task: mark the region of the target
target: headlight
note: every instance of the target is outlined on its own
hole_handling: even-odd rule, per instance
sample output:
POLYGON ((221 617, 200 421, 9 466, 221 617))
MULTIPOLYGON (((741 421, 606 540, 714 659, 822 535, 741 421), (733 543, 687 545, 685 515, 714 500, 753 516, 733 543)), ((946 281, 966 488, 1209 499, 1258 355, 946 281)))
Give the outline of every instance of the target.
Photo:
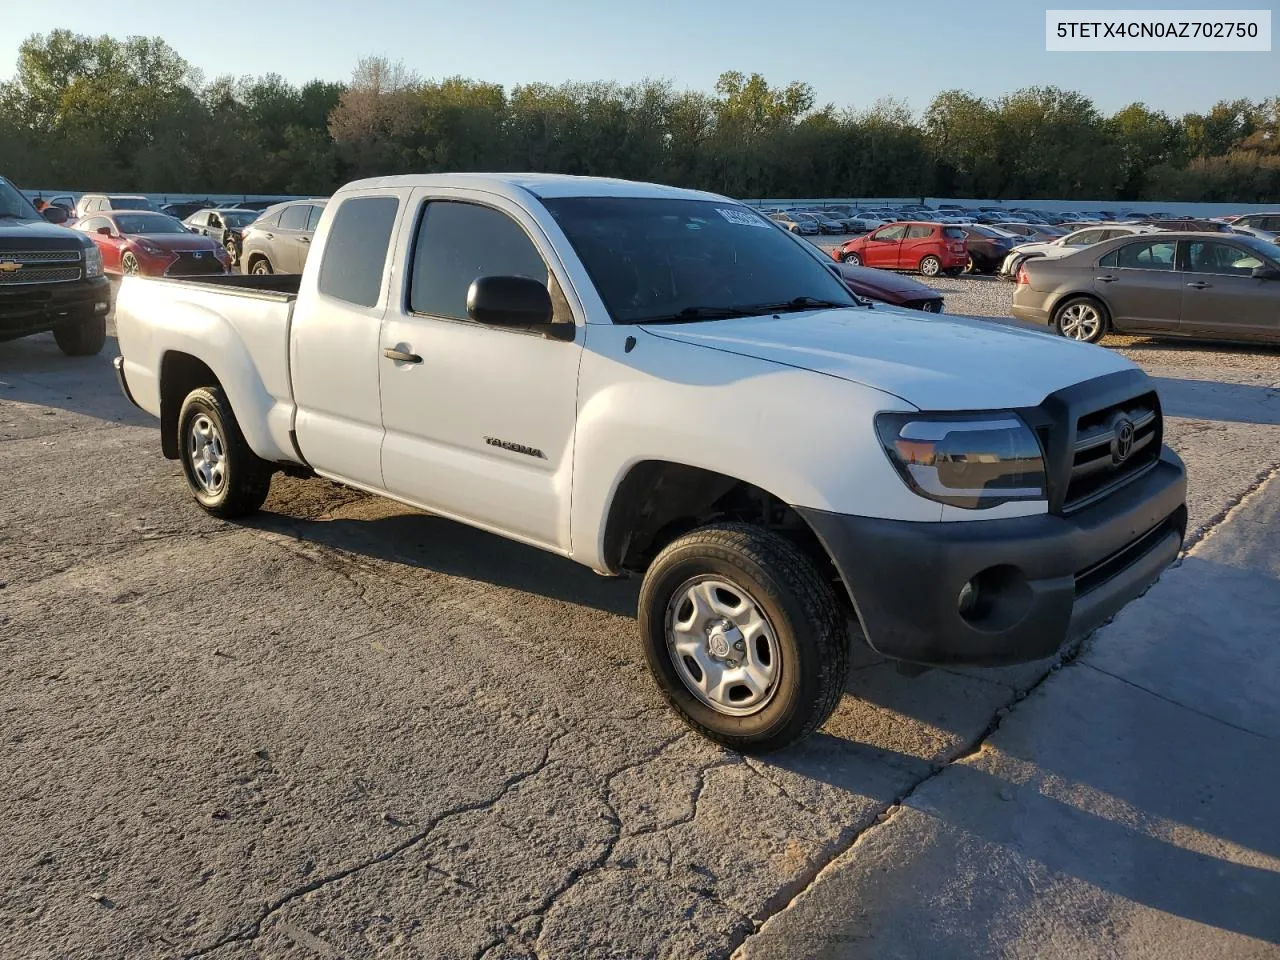
POLYGON ((103 260, 101 252, 96 245, 86 248, 84 252, 85 260, 85 278, 90 279, 102 276, 103 272, 103 260))
POLYGON ((163 250, 154 244, 144 240, 135 241, 141 250, 151 255, 159 255, 163 253, 163 250))
POLYGON ((956 415, 884 413, 876 417, 876 428, 888 457, 909 487, 921 496, 942 503, 969 509, 985 508, 1011 501, 1044 500, 1047 495, 1043 453, 1034 432, 1014 413, 956 415))

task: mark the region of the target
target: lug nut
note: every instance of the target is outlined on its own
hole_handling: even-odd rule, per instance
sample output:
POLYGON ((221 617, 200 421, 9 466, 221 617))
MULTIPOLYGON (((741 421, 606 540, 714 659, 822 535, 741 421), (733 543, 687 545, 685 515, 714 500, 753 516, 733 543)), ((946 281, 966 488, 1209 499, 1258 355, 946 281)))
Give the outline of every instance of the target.
POLYGON ((745 645, 744 641, 740 640, 734 643, 734 649, 740 651, 745 651, 745 645))

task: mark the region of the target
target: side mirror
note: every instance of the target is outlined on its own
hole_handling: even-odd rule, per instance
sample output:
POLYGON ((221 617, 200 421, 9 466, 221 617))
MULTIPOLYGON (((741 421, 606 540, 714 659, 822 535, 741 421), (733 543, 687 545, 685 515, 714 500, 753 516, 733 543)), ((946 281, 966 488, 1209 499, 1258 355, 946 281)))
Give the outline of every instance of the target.
POLYGON ((98 227, 96 231, 97 234, 109 237, 112 236, 112 229, 108 226, 98 227))
POLYGON ((1254 267, 1250 275, 1255 279, 1268 280, 1280 280, 1280 268, 1264 264, 1254 267))
POLYGON ((65 224, 68 219, 67 211, 62 207, 54 205, 48 205, 41 212, 44 219, 52 224, 59 225, 65 224))
POLYGON ((516 276, 485 276, 473 281, 468 290, 466 302, 468 316, 478 323, 495 326, 524 327, 551 323, 553 309, 549 292, 543 283, 529 278, 516 276))
POLYGON ((199 234, 200 232, 199 228, 192 226, 187 226, 188 231, 194 234, 199 234))

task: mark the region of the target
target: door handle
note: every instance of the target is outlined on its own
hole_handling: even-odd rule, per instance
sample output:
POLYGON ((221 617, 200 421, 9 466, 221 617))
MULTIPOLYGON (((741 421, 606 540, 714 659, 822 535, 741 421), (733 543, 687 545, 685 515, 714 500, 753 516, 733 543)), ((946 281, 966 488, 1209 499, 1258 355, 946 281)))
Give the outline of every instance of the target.
POLYGON ((1100 282, 1107 283, 1116 281, 1118 278, 1113 276, 1107 275, 1095 277, 1095 281, 1100 282))
POLYGON ((422 362, 422 356, 394 348, 389 347, 384 349, 383 356, 397 362, 417 364, 422 362))
POLYGON ((1211 287, 1212 285, 1206 282, 1200 281, 1195 281, 1193 282, 1188 282, 1185 286, 1196 289, 1205 289, 1211 287))
POLYGON ((301 236, 298 238, 301 243, 309 244, 312 240, 308 237, 305 236, 301 236))
POLYGON ((274 239, 274 235, 270 233, 266 233, 264 237, 268 240, 272 240, 274 239))

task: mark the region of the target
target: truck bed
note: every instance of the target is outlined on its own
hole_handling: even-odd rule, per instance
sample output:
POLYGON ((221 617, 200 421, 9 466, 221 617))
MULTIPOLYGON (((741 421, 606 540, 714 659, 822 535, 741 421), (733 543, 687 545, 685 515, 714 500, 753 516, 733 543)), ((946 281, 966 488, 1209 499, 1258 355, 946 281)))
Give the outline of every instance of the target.
POLYGON ((254 275, 231 274, 193 277, 147 278, 164 283, 180 284, 185 287, 196 286, 211 287, 224 294, 239 294, 251 297, 290 301, 296 299, 301 279, 301 274, 276 274, 254 275))

